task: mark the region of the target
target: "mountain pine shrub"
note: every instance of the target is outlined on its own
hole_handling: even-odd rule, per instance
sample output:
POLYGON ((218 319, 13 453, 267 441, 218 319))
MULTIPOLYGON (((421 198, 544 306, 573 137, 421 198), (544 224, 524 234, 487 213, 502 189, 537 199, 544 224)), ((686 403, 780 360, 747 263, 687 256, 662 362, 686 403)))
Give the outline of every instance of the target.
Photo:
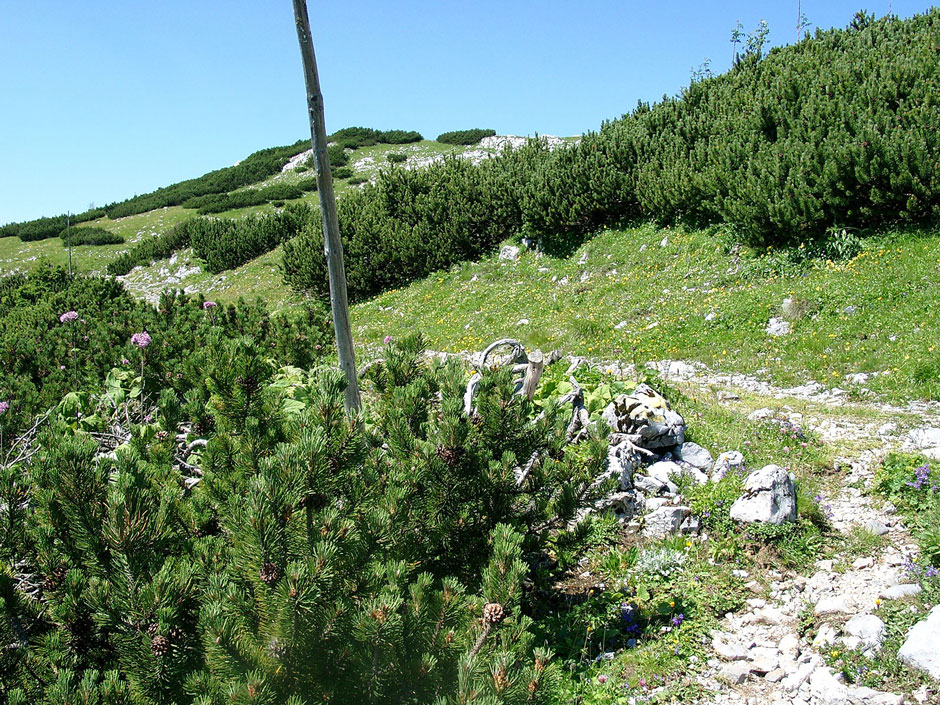
POLYGON ((436 139, 437 142, 456 145, 471 145, 479 143, 484 137, 493 136, 497 133, 492 129, 486 129, 476 128, 472 129, 446 132, 439 135, 436 139))
POLYGON ((582 452, 562 454, 568 412, 549 404, 544 415, 514 392, 508 372, 485 374, 472 418, 461 410, 465 371, 455 362, 427 365, 417 336, 388 347, 386 361, 370 369, 373 390, 362 420, 345 416, 342 379, 336 370, 271 366, 265 347, 249 337, 228 337, 218 330, 199 366, 205 383, 161 391, 156 403, 119 393, 123 386, 92 392, 83 403, 94 415, 58 408, 42 428, 32 460, 0 475, 0 490, 23 496, 0 543, 5 568, 0 577, 0 632, 11 646, 3 651, 3 694, 9 702, 61 702, 62 693, 80 693, 88 702, 149 703, 530 703, 550 702, 557 667, 546 649, 536 646, 532 620, 524 613, 523 581, 546 549, 550 532, 563 528, 595 490, 590 486, 606 457, 606 438, 590 439, 582 452), (531 459, 529 474, 517 480, 523 459, 531 459))

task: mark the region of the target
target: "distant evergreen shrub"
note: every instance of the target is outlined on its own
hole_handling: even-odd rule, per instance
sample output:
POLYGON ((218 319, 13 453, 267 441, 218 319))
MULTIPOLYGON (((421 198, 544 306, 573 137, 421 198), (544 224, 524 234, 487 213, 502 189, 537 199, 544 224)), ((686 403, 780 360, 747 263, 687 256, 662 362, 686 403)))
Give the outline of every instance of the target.
POLYGON ((347 179, 353 176, 354 172, 352 168, 347 166, 341 166, 331 170, 331 174, 334 179, 347 179))
POLYGON ((386 144, 406 144, 421 141, 423 138, 421 134, 415 131, 394 130, 384 131, 361 127, 350 127, 341 129, 330 135, 328 139, 343 147, 355 150, 361 147, 370 146, 381 143, 386 144))
MULTIPOLYGON (((345 195, 336 205, 344 247, 348 292, 351 300, 359 300, 391 287, 398 287, 461 260, 473 259, 516 232, 521 222, 515 170, 493 160, 476 167, 465 160, 449 158, 421 170, 395 169, 384 173, 378 182, 345 195)), ((317 227, 304 231, 297 239, 284 243, 284 279, 295 289, 326 296, 327 278, 321 238, 317 227)), ((519 150, 520 161, 538 152, 537 148, 519 150)))
MULTIPOLYGON (((63 214, 58 216, 41 218, 17 223, 9 223, 0 228, 0 237, 17 236, 23 241, 35 241, 59 236, 60 232, 66 228, 67 222, 67 216, 63 214)), ((100 218, 106 215, 105 210, 92 208, 83 213, 73 214, 68 217, 68 222, 72 225, 86 222, 100 218)))
POLYGON ((76 227, 62 230, 60 233, 64 246, 121 244, 125 242, 124 237, 118 234, 99 227, 76 227))
POLYGON ((340 144, 336 144, 328 146, 328 155, 331 168, 340 167, 347 165, 349 161, 349 156, 346 152, 344 146, 340 144))
POLYGON ((472 129, 446 132, 439 135, 436 140, 441 143, 457 145, 469 145, 476 144, 486 137, 493 136, 497 133, 492 129, 486 129, 476 128, 472 129))
POLYGON ((123 253, 109 263, 107 267, 107 273, 114 276, 123 276, 130 272, 134 267, 147 265, 156 260, 169 257, 177 250, 189 247, 191 236, 191 229, 196 218, 175 225, 161 235, 150 237, 145 236, 128 251, 123 253))
POLYGON ((391 163, 402 163, 407 161, 407 155, 400 153, 388 153, 386 156, 387 161, 391 163))
POLYGON ((378 142, 388 144, 405 144, 418 142, 423 139, 422 135, 416 131, 392 130, 382 132, 378 142))
POLYGON ((226 193, 263 180, 279 172, 289 159, 305 150, 309 144, 309 140, 300 140, 292 145, 261 150, 250 155, 236 165, 210 172, 198 178, 184 181, 104 207, 108 215, 112 219, 145 212, 153 209, 182 204, 190 199, 205 195, 226 193))
MULTIPOLYGON (((393 170, 382 173, 377 183, 344 197, 338 209, 344 246, 351 298, 358 299, 398 286, 464 259, 475 259, 507 237, 526 234, 548 252, 567 253, 600 227, 635 217, 729 224, 741 239, 768 246, 825 238, 825 234, 933 220, 940 215, 940 101, 934 99, 940 76, 935 46, 940 45, 940 8, 906 21, 888 18, 858 24, 860 29, 820 31, 797 45, 775 49, 762 59, 757 46, 746 52, 728 74, 693 82, 679 97, 652 106, 641 103, 633 113, 603 125, 599 132, 585 134, 579 143, 550 150, 538 140, 475 166, 448 161, 419 171, 393 170)), ((306 234, 285 246, 284 278, 294 289, 324 294, 326 273, 318 240, 306 234)))
POLYGON ((315 210, 306 204, 290 205, 275 213, 250 215, 240 218, 197 218, 186 222, 194 254, 205 261, 207 272, 216 273, 237 267, 273 249, 299 234, 313 218, 315 210))
POLYGON ((357 185, 365 183, 369 181, 369 177, 362 175, 354 175, 348 179, 347 183, 350 185, 357 185))
POLYGON ((349 127, 337 131, 328 137, 331 142, 335 142, 344 147, 349 148, 354 150, 366 146, 371 146, 377 144, 382 133, 376 129, 361 127, 349 127))

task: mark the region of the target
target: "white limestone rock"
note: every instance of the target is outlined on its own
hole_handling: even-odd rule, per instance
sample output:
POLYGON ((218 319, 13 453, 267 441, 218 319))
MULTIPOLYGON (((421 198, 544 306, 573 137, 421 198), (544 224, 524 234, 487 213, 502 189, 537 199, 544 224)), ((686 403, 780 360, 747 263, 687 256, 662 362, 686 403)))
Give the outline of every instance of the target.
POLYGON ((866 647, 879 648, 884 637, 885 629, 885 625, 881 619, 874 615, 870 614, 863 614, 852 617, 844 626, 844 632, 860 640, 866 647))
POLYGON ((940 680, 940 623, 940 605, 936 605, 930 612, 927 617, 916 624, 909 630, 905 641, 898 653, 898 658, 908 665, 926 672, 933 679, 940 680))
POLYGON ((763 468, 749 474, 745 482, 745 493, 731 506, 730 515, 733 520, 749 523, 761 522, 779 525, 789 521, 795 521, 797 516, 795 486, 787 471, 776 465, 768 465, 763 468))
POLYGON ((684 506, 662 506, 646 516, 642 534, 647 537, 661 537, 678 532, 683 522, 691 513, 689 508, 684 506))

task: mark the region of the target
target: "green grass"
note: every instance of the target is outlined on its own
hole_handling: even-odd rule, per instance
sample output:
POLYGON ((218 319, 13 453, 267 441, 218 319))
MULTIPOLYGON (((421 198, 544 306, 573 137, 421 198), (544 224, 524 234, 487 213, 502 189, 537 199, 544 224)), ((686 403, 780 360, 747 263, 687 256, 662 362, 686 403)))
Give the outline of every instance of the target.
POLYGON ((355 339, 365 344, 419 328, 433 348, 450 351, 480 348, 493 339, 509 335, 544 349, 557 348, 598 359, 643 362, 667 359, 698 360, 715 369, 756 374, 781 385, 801 384, 813 379, 829 387, 841 387, 861 399, 869 391, 887 399, 940 398, 940 315, 935 304, 940 282, 940 240, 933 231, 887 234, 866 240, 865 249, 852 259, 835 263, 817 259, 798 259, 799 252, 728 252, 722 232, 640 226, 602 232, 568 258, 556 259, 526 251, 515 263, 491 257, 436 274, 401 290, 387 292, 352 309, 355 339), (781 315, 781 305, 788 296, 802 301, 803 315, 792 321, 790 334, 773 338, 764 331, 769 318, 781 315), (846 379, 853 373, 877 373, 862 384, 846 379))

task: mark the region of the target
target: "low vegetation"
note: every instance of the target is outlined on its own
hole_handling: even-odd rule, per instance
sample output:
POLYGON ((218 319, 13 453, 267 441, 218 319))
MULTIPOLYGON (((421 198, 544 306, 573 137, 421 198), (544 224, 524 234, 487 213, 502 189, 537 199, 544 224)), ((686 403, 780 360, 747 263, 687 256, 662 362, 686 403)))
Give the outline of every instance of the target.
POLYGON ((125 240, 123 236, 101 228, 92 226, 93 227, 70 228, 63 230, 59 235, 62 240, 63 246, 96 245, 105 245, 122 244, 125 240))
POLYGON ((473 129, 446 132, 437 136, 436 141, 447 144, 460 145, 471 145, 479 143, 485 137, 493 136, 497 133, 492 129, 486 129, 477 128, 473 129))

